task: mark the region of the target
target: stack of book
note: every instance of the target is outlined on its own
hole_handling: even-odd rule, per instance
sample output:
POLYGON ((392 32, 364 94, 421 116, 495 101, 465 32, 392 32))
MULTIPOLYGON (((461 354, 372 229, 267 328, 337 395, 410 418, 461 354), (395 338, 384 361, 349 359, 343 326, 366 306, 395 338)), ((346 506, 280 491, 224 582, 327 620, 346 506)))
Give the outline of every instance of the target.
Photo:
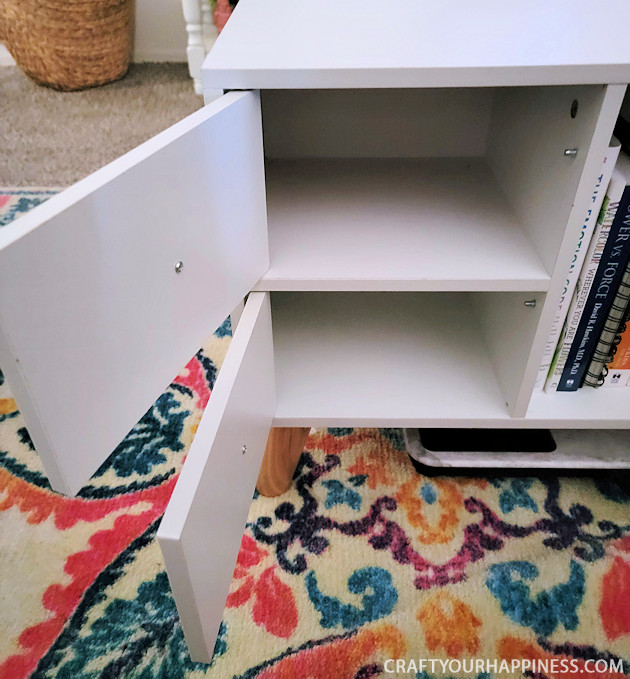
POLYGON ((615 132, 622 138, 622 143, 613 138, 592 195, 590 210, 586 216, 566 282, 564 294, 559 304, 536 384, 546 391, 575 391, 581 387, 630 386, 630 147, 630 136, 621 117, 615 132))

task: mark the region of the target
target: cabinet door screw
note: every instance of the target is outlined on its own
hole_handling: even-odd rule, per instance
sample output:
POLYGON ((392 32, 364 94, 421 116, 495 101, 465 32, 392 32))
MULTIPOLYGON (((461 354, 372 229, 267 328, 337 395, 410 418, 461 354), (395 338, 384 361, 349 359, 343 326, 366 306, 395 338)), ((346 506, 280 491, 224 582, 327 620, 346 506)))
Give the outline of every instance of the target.
POLYGON ((576 148, 568 148, 564 150, 564 156, 567 157, 575 158, 576 157, 578 153, 578 149, 576 148))
POLYGON ((246 444, 243 444, 242 449, 242 453, 244 456, 247 452, 247 448, 246 444))
POLYGON ((182 261, 180 260, 178 261, 177 261, 174 268, 176 273, 179 274, 182 272, 184 265, 182 261))
POLYGON ((536 301, 535 299, 533 300, 528 300, 524 302, 524 305, 529 308, 535 308, 536 306, 536 301))

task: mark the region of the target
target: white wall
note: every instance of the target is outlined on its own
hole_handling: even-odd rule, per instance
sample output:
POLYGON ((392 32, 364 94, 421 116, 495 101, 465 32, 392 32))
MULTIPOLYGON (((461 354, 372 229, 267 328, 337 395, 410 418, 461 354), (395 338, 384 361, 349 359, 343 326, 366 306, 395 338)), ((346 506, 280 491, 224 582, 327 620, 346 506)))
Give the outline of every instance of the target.
POLYGON ((187 36, 183 16, 181 0, 136 0, 136 24, 134 61, 186 61, 186 50, 187 36))

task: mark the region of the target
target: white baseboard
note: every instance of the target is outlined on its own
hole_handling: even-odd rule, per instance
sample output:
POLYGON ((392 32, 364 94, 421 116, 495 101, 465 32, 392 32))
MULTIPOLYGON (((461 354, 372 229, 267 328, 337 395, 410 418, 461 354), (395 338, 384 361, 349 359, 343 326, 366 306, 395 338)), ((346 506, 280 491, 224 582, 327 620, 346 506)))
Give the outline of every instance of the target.
POLYGON ((5 46, 0 42, 0 66, 11 66, 15 65, 15 61, 5 46))
POLYGON ((132 60, 135 63, 150 62, 186 62, 187 59, 185 49, 142 49, 135 51, 132 60))

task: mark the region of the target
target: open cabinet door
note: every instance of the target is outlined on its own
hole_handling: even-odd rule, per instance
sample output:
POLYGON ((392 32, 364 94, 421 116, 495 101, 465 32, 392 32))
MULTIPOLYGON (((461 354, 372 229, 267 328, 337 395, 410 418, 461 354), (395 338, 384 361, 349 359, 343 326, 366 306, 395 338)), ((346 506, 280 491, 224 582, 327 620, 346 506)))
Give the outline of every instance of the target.
POLYGON ((269 294, 257 292, 250 295, 213 390, 211 401, 204 413, 176 486, 158 531, 158 538, 191 657, 199 662, 210 662, 255 485, 275 411, 275 375, 269 294))
POLYGON ((0 232, 0 362, 54 490, 76 494, 182 368, 268 268, 268 256, 260 100, 256 92, 233 92, 224 96, 55 197, 0 232))

